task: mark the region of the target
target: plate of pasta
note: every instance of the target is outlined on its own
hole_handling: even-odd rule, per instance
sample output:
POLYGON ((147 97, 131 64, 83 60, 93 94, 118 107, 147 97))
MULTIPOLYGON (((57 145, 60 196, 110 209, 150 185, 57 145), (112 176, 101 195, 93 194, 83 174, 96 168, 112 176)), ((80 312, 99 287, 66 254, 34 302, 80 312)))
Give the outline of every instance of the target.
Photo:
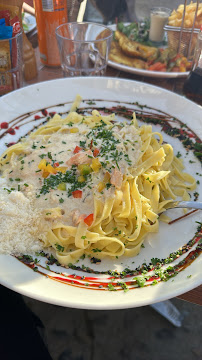
POLYGON ((201 270, 202 216, 201 211, 178 209, 167 210, 172 203, 179 200, 201 201, 200 187, 201 173, 201 107, 182 97, 163 89, 150 85, 124 79, 88 77, 52 80, 20 89, 1 98, 0 103, 3 115, 0 125, 0 283, 17 292, 42 301, 63 306, 90 309, 119 309, 146 305, 174 297, 188 291, 201 284, 201 270))

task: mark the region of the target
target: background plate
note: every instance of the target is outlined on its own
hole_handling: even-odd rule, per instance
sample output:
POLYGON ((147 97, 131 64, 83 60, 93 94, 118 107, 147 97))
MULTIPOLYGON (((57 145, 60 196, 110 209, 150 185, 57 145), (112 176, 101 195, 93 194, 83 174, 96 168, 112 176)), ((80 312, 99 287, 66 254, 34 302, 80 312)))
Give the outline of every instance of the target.
MULTIPOLYGON (((168 72, 152 71, 131 67, 121 64, 115 62, 110 60, 108 60, 108 65, 116 69, 130 73, 142 76, 158 78, 180 78, 187 77, 189 73, 190 72, 168 72)), ((108 25, 109 28, 114 31, 116 30, 116 25, 114 24, 112 25, 108 25)), ((128 23, 125 24, 128 25, 128 23)))
MULTIPOLYGON (((202 137, 201 118, 201 107, 182 97, 166 90, 138 82, 113 78, 85 77, 87 78, 70 78, 54 80, 33 85, 16 91, 4 96, 0 100, 1 113, 4 114, 1 121, 11 122, 18 117, 28 113, 32 116, 42 109, 48 108, 48 111, 58 110, 57 104, 68 104, 60 107, 69 109, 75 97, 79 93, 85 101, 80 106, 89 106, 87 100, 92 100, 91 106, 97 101, 107 107, 116 105, 132 107, 135 102, 161 110, 179 119, 200 137, 202 137)), ((146 305, 174 297, 190 290, 202 283, 201 272, 202 256, 198 257, 192 264, 174 278, 156 285, 131 290, 126 293, 122 291, 105 291, 93 290, 87 287, 78 287, 69 285, 53 280, 33 271, 15 258, 7 255, 0 255, 0 283, 15 291, 35 299, 58 305, 86 309, 117 309, 134 307, 146 305)), ((196 221, 202 221, 202 213, 198 212, 170 226, 166 224, 160 224, 160 232, 156 235, 150 235, 145 242, 145 247, 138 256, 133 259, 129 258, 123 258, 114 261, 106 259, 99 265, 93 265, 85 259, 86 265, 91 266, 96 270, 112 270, 141 265, 144 261, 149 262, 152 257, 164 258, 193 238, 197 227, 196 221)), ((198 179, 202 179, 196 173, 201 173, 201 168, 199 162, 192 154, 187 152, 178 139, 164 136, 174 147, 176 153, 180 151, 184 159, 186 169, 198 179)), ((0 152, 4 150, 5 144, 17 140, 22 133, 16 130, 16 135, 7 134, 0 141, 0 152)), ((88 276, 88 274, 68 269, 69 273, 88 276)), ((57 271, 64 271, 64 268, 55 267, 57 271)), ((159 125, 154 128, 161 132, 159 125)))

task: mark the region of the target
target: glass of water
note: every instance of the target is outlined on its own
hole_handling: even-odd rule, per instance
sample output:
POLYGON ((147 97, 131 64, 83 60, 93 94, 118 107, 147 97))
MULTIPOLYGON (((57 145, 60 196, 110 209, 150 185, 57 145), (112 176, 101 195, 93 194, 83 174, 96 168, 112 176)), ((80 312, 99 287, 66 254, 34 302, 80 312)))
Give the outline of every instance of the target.
POLYGON ((108 28, 100 24, 85 22, 78 23, 76 22, 63 24, 56 28, 56 36, 58 44, 61 62, 61 66, 63 71, 64 77, 81 76, 100 76, 105 74, 108 58, 113 32, 108 28))

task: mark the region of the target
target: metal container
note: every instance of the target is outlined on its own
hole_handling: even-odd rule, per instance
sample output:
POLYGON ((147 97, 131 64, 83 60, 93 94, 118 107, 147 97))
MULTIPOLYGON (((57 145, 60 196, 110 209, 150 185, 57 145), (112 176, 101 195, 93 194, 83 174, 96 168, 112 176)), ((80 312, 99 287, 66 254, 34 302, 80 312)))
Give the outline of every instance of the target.
POLYGON ((166 25, 164 28, 165 32, 166 30, 168 41, 168 46, 171 48, 187 57, 190 61, 193 58, 195 46, 196 46, 197 38, 198 32, 199 34, 200 29, 185 28, 177 27, 166 25))

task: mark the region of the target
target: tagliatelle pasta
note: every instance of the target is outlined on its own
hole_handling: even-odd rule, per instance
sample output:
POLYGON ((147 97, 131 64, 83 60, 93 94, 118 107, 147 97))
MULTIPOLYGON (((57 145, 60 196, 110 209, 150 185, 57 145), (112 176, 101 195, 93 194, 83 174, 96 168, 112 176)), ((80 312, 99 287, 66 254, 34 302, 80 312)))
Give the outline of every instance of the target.
POLYGON ((159 214, 165 210, 167 205, 179 195, 184 201, 189 199, 188 191, 194 190, 196 186, 195 178, 184 172, 182 161, 174 156, 172 146, 163 142, 162 134, 152 131, 150 124, 139 127, 134 113, 132 122, 122 123, 116 121, 114 113, 103 117, 97 110, 93 110, 91 115, 82 115, 75 112, 79 104, 78 98, 66 118, 56 115, 28 137, 7 149, 0 159, 0 169, 6 184, 4 190, 8 199, 18 192, 23 197, 28 199, 33 209, 37 210, 41 220, 41 230, 37 232, 37 239, 41 240, 44 249, 49 248, 54 249, 58 261, 64 265, 75 262, 82 256, 89 255, 97 258, 108 257, 133 256, 138 254, 146 235, 152 232, 158 232, 159 226, 159 214))

